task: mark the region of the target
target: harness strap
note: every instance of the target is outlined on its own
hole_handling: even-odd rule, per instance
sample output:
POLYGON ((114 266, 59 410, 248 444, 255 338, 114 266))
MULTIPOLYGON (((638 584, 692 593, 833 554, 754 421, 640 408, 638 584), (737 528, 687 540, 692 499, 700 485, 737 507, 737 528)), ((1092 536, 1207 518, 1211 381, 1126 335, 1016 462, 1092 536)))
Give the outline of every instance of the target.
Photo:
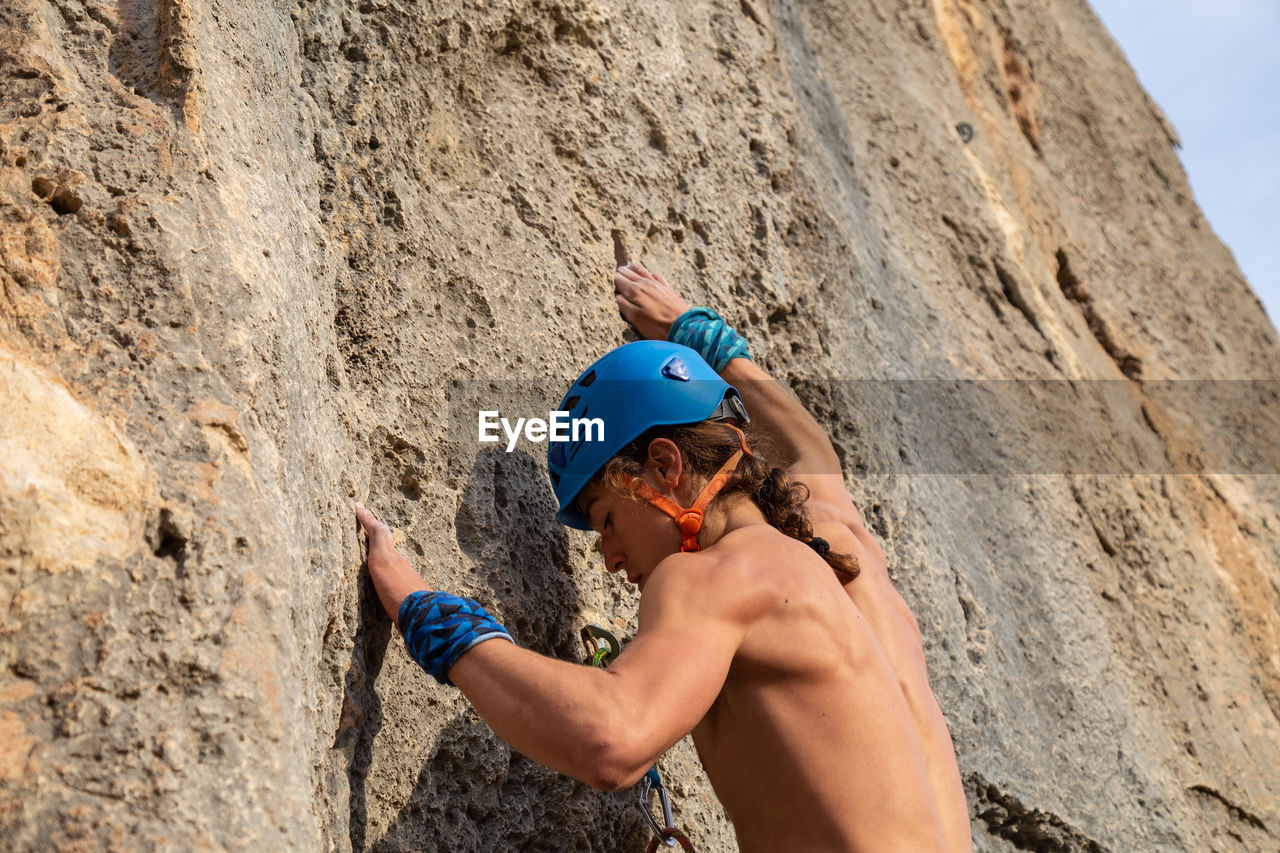
POLYGON ((701 550, 698 537, 707 507, 723 487, 743 457, 752 455, 746 444, 744 435, 738 427, 728 423, 723 424, 738 434, 739 448, 721 467, 711 480, 704 487, 690 507, 682 507, 672 499, 658 492, 640 477, 632 478, 631 487, 656 507, 672 517, 679 527, 682 535, 682 552, 696 552, 701 550))

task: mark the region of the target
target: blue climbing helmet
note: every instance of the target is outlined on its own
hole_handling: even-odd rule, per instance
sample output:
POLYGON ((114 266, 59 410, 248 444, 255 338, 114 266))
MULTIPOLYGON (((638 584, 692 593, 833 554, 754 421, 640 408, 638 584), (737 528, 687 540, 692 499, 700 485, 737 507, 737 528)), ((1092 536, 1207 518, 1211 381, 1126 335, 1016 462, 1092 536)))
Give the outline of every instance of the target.
POLYGON ((579 429, 575 439, 549 442, 548 459, 549 476, 558 505, 557 519, 567 526, 590 531, 591 526, 573 501, 586 484, 613 456, 651 427, 732 418, 749 420, 738 391, 723 380, 694 349, 663 341, 637 341, 615 348, 591 365, 573 384, 561 402, 558 410, 569 412, 570 421, 602 420, 604 430, 579 429))

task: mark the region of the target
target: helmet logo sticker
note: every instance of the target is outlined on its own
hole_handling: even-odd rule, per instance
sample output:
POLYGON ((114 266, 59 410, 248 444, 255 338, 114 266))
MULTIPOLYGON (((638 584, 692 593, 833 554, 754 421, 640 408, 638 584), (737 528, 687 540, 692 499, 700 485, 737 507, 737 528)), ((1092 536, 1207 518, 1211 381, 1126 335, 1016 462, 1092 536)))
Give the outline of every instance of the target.
POLYGON ((683 359, 678 356, 671 356, 662 366, 660 371, 662 375, 668 378, 686 382, 690 380, 690 374, 688 366, 683 359))

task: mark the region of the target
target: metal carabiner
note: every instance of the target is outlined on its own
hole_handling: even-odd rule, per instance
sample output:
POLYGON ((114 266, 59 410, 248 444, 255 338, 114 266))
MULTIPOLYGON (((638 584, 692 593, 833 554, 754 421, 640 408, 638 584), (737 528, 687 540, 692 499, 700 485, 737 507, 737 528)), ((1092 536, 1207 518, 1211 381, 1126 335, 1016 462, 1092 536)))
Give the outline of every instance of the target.
POLYGON ((616 635, 601 624, 592 622, 583 627, 580 631, 580 635, 587 650, 587 656, 583 664, 599 667, 603 667, 614 660, 620 653, 621 645, 616 635))
MULTIPOLYGON (((668 848, 675 848, 678 844, 688 853, 693 853, 694 849, 688 838, 675 827, 669 795, 655 764, 646 773, 640 782, 639 806, 654 833, 646 853, 655 853, 660 844, 668 848), (650 795, 656 789, 658 794, 665 826, 660 826, 654 818, 649 806, 650 795)), ((621 652, 621 644, 614 633, 599 623, 589 623, 579 632, 588 653, 584 664, 602 668, 614 660, 621 652)))
POLYGON ((639 802, 639 807, 659 840, 667 847, 675 847, 676 841, 672 834, 675 830, 674 821, 669 796, 655 764, 646 773, 641 782, 639 802), (654 818, 649 805, 650 796, 655 788, 658 792, 664 824, 660 826, 654 818))
POLYGON ((676 829, 665 830, 661 835, 653 837, 646 849, 646 853, 656 853, 660 843, 669 846, 674 846, 677 842, 686 853, 695 853, 692 843, 683 833, 676 829))

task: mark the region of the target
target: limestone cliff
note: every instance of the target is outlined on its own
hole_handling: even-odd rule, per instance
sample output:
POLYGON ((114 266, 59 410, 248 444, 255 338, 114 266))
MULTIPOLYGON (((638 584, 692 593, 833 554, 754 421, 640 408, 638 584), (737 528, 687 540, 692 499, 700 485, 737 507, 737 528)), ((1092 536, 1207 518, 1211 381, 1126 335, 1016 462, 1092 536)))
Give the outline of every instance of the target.
MULTIPOLYGON (((615 232, 698 302, 719 306, 833 432, 853 491, 923 629, 934 686, 955 738, 979 850, 1275 850, 1280 844, 1280 459, 1280 345, 1259 304, 1195 204, 1176 156, 1177 137, 1083 0, 721 0, 691 3, 601 0, 241 0, 7 0, 0 9, 0 829, 4 849, 637 850, 646 836, 630 796, 601 794, 533 765, 498 742, 456 693, 435 687, 408 660, 370 595, 350 506, 359 497, 397 528, 405 552, 439 586, 482 598, 527 646, 576 658, 576 628, 589 617, 632 625, 635 598, 590 564, 589 539, 556 526, 539 445, 479 445, 473 429, 479 405, 545 413, 577 370, 625 337, 608 284, 615 232)), ((663 759, 681 818, 701 850, 733 850, 733 837, 686 743, 663 759)))

